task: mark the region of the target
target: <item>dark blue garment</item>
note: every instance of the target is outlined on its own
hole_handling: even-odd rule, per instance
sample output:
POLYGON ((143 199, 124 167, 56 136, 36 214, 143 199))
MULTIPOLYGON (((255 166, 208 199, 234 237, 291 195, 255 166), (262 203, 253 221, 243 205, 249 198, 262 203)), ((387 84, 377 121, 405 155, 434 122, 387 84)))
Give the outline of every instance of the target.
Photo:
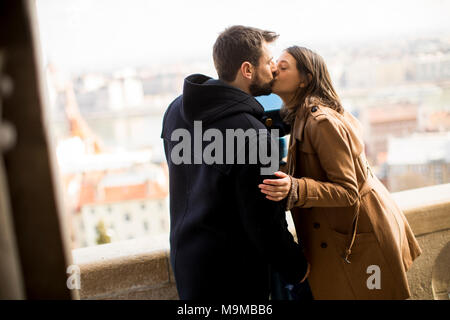
POLYGON ((288 284, 277 271, 272 270, 271 275, 271 300, 311 301, 314 300, 312 294, 308 281, 307 279, 302 283, 292 284, 288 284))
MULTIPOLYGON (((203 75, 192 75, 185 79, 183 94, 172 102, 164 115, 162 136, 169 168, 170 186, 170 260, 174 273, 180 299, 198 299, 209 300, 230 299, 249 300, 269 298, 270 282, 269 263, 290 283, 297 283, 304 277, 307 264, 301 249, 294 241, 288 230, 284 214, 279 214, 284 203, 267 200, 258 187, 264 178, 260 171, 262 164, 205 164, 175 164, 171 159, 171 153, 178 141, 172 141, 171 137, 174 130, 181 128, 187 130, 194 138, 193 129, 194 121, 202 121, 203 131, 214 128, 225 134, 226 129, 265 129, 261 121, 264 111, 261 105, 250 95, 219 80, 214 80, 203 75)), ((193 138, 191 144, 192 152, 195 148, 193 138)), ((192 163, 195 158, 191 154, 192 163)))

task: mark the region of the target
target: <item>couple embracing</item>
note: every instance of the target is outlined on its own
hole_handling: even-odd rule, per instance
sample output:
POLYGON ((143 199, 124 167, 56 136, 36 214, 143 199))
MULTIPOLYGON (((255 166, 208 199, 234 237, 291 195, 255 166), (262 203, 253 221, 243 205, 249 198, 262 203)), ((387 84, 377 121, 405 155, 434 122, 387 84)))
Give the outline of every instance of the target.
POLYGON ((325 63, 321 56, 306 48, 295 46, 287 48, 275 62, 268 46, 279 37, 274 32, 241 26, 231 26, 221 33, 214 44, 213 57, 218 79, 196 74, 185 78, 183 94, 172 102, 164 115, 162 135, 170 176, 170 259, 180 299, 221 300, 266 300, 274 296, 274 287, 289 288, 290 298, 307 299, 405 299, 410 296, 406 273, 421 251, 405 217, 386 189, 372 172, 365 157, 361 125, 343 106, 334 88, 325 63), (270 174, 264 171, 269 164, 258 157, 251 157, 253 151, 266 148, 274 154, 279 154, 272 134, 275 126, 290 135, 287 163, 270 174), (283 106, 279 112, 272 112, 269 121, 263 108, 254 97, 273 93, 282 98, 283 106), (237 141, 232 150, 218 147, 233 129, 237 141), (286 210, 291 210, 297 237, 297 242, 288 230, 285 215, 286 210), (201 146, 194 146, 195 126, 199 122, 205 131, 201 146), (179 130, 188 133, 183 142, 188 148, 178 149, 181 137, 173 133, 179 130), (203 156, 208 151, 217 160, 205 162, 203 156), (228 161, 218 159, 218 154, 228 161))

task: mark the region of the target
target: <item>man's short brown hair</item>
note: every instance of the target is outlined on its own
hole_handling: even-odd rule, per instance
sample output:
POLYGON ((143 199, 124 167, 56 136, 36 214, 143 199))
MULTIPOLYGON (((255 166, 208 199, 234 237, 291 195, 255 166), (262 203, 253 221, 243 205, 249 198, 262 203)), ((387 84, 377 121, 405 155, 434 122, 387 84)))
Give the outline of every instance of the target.
POLYGON ((280 36, 272 31, 263 30, 256 28, 237 25, 225 29, 218 37, 213 48, 213 58, 216 70, 220 79, 230 82, 235 80, 237 73, 243 62, 247 61, 256 67, 258 66, 260 58, 262 54, 262 44, 264 40, 269 43, 274 41, 280 36))

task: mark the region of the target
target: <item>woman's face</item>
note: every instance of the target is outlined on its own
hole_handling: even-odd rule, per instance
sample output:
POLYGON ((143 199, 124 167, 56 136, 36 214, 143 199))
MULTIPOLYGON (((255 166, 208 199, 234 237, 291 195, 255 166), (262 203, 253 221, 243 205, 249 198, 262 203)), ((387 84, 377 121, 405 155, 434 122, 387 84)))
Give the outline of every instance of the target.
POLYGON ((302 77, 299 72, 296 65, 296 61, 291 54, 285 51, 279 56, 277 62, 278 75, 277 75, 272 88, 273 93, 279 95, 282 99, 293 96, 299 88, 303 86, 303 81, 302 77))

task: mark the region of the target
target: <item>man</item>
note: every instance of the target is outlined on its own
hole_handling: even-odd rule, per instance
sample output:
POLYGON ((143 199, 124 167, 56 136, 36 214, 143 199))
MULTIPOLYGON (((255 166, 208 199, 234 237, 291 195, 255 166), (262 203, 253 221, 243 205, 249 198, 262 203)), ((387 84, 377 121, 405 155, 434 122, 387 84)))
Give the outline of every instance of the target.
MULTIPOLYGON (((262 106, 252 96, 270 94, 276 70, 268 45, 279 37, 275 33, 254 28, 239 26, 227 28, 217 39, 213 51, 214 64, 220 79, 216 80, 202 75, 191 75, 185 79, 183 94, 173 101, 164 115, 162 135, 170 176, 170 210, 171 220, 170 243, 171 247, 170 258, 180 299, 269 299, 269 264, 282 275, 286 282, 296 284, 305 280, 307 272, 307 263, 299 246, 288 231, 284 214, 280 214, 281 203, 270 201, 263 196, 258 187, 262 180, 261 170, 264 166, 259 158, 256 164, 250 162, 248 155, 244 164, 226 161, 207 162, 202 157, 206 152, 203 142, 200 151, 195 143, 199 123, 203 130, 214 129, 225 137, 227 129, 255 130, 266 129, 260 120, 264 114, 262 106), (180 151, 180 132, 189 132, 188 147, 180 151)), ((244 150, 251 149, 251 139, 247 137, 244 150)), ((271 137, 258 136, 267 143, 271 137)), ((242 148, 237 146, 231 151, 242 152, 242 148)), ((237 153, 232 160, 239 158, 237 153)))

